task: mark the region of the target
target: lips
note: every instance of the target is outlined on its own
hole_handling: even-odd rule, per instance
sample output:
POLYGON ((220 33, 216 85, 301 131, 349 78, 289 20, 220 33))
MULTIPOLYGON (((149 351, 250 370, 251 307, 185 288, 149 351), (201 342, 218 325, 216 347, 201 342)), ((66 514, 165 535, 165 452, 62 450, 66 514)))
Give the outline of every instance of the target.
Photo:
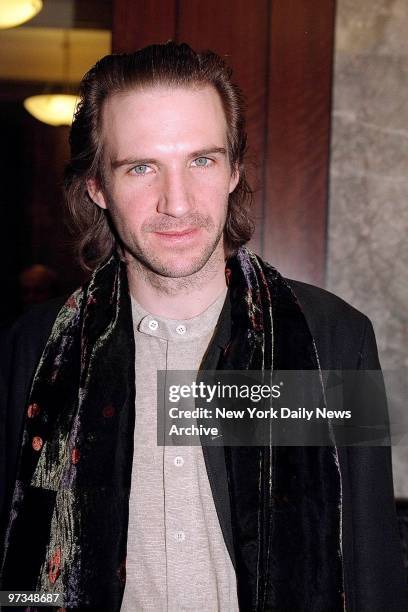
POLYGON ((199 228, 189 228, 184 230, 156 232, 155 231, 155 235, 161 240, 165 242, 178 243, 187 242, 194 239, 198 235, 199 228))
POLYGON ((184 236, 196 231, 198 229, 196 228, 188 228, 190 229, 181 230, 165 231, 161 231, 155 232, 158 234, 162 236, 179 237, 184 236))

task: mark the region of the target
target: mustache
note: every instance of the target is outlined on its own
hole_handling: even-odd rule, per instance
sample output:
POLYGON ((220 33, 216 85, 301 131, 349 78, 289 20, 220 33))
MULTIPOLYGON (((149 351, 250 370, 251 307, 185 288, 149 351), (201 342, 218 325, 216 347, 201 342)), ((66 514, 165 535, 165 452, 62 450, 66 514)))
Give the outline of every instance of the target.
POLYGON ((151 222, 147 221, 143 224, 142 229, 143 232, 180 232, 187 229, 190 230, 198 228, 212 229, 214 225, 211 217, 203 215, 199 213, 193 213, 181 219, 164 218, 152 221, 151 222))

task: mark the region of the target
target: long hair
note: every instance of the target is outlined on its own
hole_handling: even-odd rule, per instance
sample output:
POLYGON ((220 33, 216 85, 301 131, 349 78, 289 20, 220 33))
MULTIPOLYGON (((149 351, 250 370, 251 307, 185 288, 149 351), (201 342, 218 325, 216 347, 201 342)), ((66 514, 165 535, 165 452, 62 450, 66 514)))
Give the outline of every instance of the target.
POLYGON ((244 159, 246 148, 246 139, 243 96, 239 88, 231 82, 232 71, 218 55, 210 51, 196 53, 186 44, 169 43, 149 46, 130 54, 113 54, 105 56, 90 69, 81 82, 79 93, 79 101, 70 132, 71 157, 65 171, 64 187, 65 199, 71 215, 71 224, 74 229, 77 253, 81 265, 86 269, 91 270, 108 257, 117 246, 118 239, 107 211, 97 206, 88 195, 86 181, 93 177, 103 186, 102 147, 102 111, 104 102, 112 95, 135 90, 140 87, 153 86, 185 87, 212 85, 219 94, 227 122, 228 159, 232 170, 238 169, 240 174, 238 185, 229 196, 227 216, 224 232, 224 242, 227 253, 231 254, 250 239, 253 232, 253 224, 250 214, 252 194, 245 175, 244 159))

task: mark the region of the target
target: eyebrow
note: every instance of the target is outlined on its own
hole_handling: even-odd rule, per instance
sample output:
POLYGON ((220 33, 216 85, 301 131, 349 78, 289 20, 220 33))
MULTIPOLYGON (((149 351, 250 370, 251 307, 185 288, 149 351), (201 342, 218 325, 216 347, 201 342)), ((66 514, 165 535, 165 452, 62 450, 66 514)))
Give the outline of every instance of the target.
MULTIPOLYGON (((145 165, 151 164, 158 163, 158 160, 151 158, 125 158, 120 160, 118 159, 111 160, 111 167, 113 170, 118 168, 122 166, 133 165, 145 165)), ((197 158, 216 154, 225 155, 228 153, 224 147, 212 147, 208 148, 199 150, 193 152, 188 155, 189 158, 197 158)))

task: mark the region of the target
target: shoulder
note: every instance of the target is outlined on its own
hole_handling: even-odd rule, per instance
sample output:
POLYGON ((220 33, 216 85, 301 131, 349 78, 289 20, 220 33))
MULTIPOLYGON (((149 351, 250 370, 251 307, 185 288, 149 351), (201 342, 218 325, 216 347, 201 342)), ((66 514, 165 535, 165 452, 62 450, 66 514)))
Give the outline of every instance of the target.
POLYGON ((16 320, 13 324, 9 326, 9 330, 17 330, 27 328, 38 325, 46 325, 50 323, 52 324, 67 298, 67 296, 61 296, 33 306, 18 318, 16 320))
POLYGON ((1 329, 0 334, 3 339, 21 337, 25 337, 29 334, 39 339, 44 334, 48 336, 58 313, 66 300, 66 296, 56 298, 32 307, 18 318, 15 322, 1 329))
POLYGON ((1 363, 3 371, 7 371, 14 357, 18 359, 24 356, 29 360, 35 360, 39 358, 50 334, 54 322, 58 313, 65 301, 66 297, 59 297, 39 305, 34 306, 20 317, 11 325, 0 330, 1 363))
POLYGON ((328 320, 330 319, 345 318, 349 321, 359 324, 364 324, 367 318, 364 314, 343 299, 328 290, 296 280, 285 278, 286 281, 292 289, 304 311, 311 317, 312 311, 317 319, 322 317, 328 320))
POLYGON ((339 367, 356 368, 361 366, 362 359, 371 355, 370 363, 374 366, 378 361, 377 349, 372 324, 366 315, 341 298, 327 290, 299 281, 286 278, 302 309, 323 360, 327 369, 339 367))

